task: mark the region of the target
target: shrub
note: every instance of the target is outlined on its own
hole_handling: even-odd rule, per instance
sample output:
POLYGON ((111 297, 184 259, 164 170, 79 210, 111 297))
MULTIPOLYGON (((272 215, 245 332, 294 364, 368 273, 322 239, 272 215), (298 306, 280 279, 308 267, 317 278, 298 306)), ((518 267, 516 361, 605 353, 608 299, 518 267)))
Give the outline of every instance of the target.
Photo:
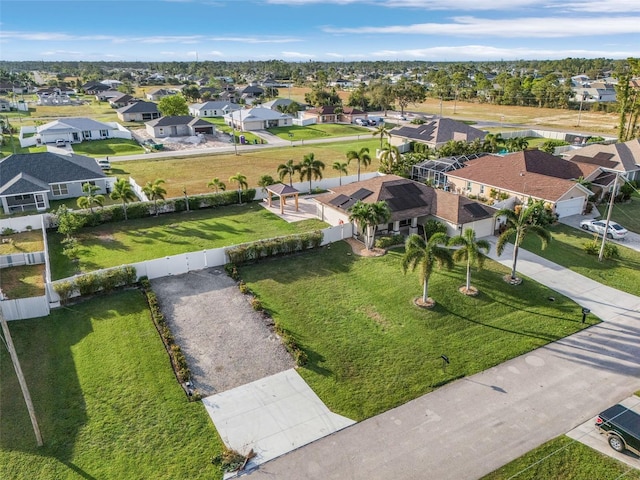
POLYGON ((227 275, 233 279, 233 280, 238 281, 239 279, 239 273, 235 264, 231 263, 227 263, 229 264, 225 264, 224 268, 227 275))
POLYGON ((321 231, 317 231, 264 240, 261 240, 237 246, 227 249, 227 253, 230 259, 233 264, 239 264, 256 261, 271 256, 282 254, 286 254, 319 247, 321 245, 323 236, 321 231))
POLYGON ((251 305, 254 311, 262 311, 263 309, 263 307, 261 301, 257 298, 253 297, 251 301, 251 305))
POLYGON ((4 227, 0 233, 1 236, 7 236, 12 235, 16 233, 14 229, 7 227, 5 229, 4 227))
POLYGON ((241 293, 246 294, 250 293, 250 289, 249 288, 244 281, 240 281, 239 285, 239 289, 241 293))
POLYGON ((404 244, 405 239, 404 235, 400 234, 396 234, 392 235, 388 235, 379 237, 375 242, 375 247, 380 248, 388 248, 392 246, 404 244))
POLYGON ((61 303, 64 304, 70 299, 75 289, 74 283, 69 281, 62 282, 55 283, 53 289, 54 287, 55 292, 59 295, 61 303))
POLYGON ((75 284, 81 296, 93 294, 98 291, 100 287, 98 276, 97 274, 89 273, 77 277, 74 281, 75 284))
MULTIPOLYGON (((583 245, 583 248, 586 253, 590 255, 598 255, 599 257, 601 246, 601 240, 595 238, 587 242, 583 245)), ((604 246, 603 253, 603 257, 607 259, 619 258, 620 256, 619 250, 617 245, 610 242, 606 242, 604 246)))

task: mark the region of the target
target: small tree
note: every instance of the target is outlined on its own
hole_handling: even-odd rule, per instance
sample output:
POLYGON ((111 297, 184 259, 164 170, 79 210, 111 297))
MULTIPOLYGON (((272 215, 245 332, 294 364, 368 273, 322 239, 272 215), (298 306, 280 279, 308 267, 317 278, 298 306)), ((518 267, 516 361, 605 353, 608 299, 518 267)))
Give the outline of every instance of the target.
POLYGON ((85 218, 77 215, 70 210, 63 204, 56 210, 55 215, 57 219, 58 227, 58 233, 64 235, 67 240, 71 239, 78 230, 84 226, 85 218))
POLYGON ((276 183, 272 176, 268 175, 263 175, 259 178, 258 182, 258 186, 260 186, 262 191, 262 192, 266 192, 266 187, 267 187, 276 183))
POLYGON ((341 178, 343 174, 346 175, 348 174, 348 163, 345 163, 337 161, 333 163, 332 168, 338 172, 339 172, 339 183, 341 186, 341 178))
POLYGON ((128 220, 127 213, 127 204, 132 201, 138 198, 137 197, 130 184, 127 180, 123 178, 119 178, 113 185, 113 190, 110 195, 110 198, 114 200, 118 200, 122 202, 123 211, 125 220, 128 220))
POLYGON ((369 250, 373 247, 376 229, 378 224, 384 223, 388 221, 391 215, 387 202, 383 200, 373 203, 365 203, 359 200, 349 210, 350 215, 349 220, 356 223, 362 230, 364 237, 365 248, 369 250))
POLYGON ((184 96, 177 94, 164 97, 158 102, 158 109, 163 116, 179 116, 188 115, 189 111, 187 102, 184 96))
POLYGON ((400 162, 401 156, 399 149, 395 146, 388 143, 386 143, 382 150, 380 155, 381 169, 384 173, 392 173, 395 166, 400 162))
POLYGON ((87 182, 82 185, 82 190, 85 194, 85 196, 79 197, 77 200, 77 204, 79 208, 86 209, 88 208, 93 215, 93 206, 96 205, 102 207, 104 203, 105 199, 104 195, 98 194, 97 193, 100 189, 100 187, 91 184, 87 182))
POLYGON ((154 182, 148 181, 142 190, 148 198, 154 202, 154 211, 156 216, 158 216, 158 212, 157 201, 165 199, 166 191, 162 185, 166 181, 162 179, 156 179, 154 182))
POLYGON ((369 149, 366 147, 362 147, 359 151, 351 150, 346 153, 346 157, 349 163, 353 160, 357 160, 357 181, 360 181, 360 177, 361 165, 368 166, 371 162, 371 158, 369 154, 369 149))
POLYGON ((248 184, 246 180, 246 176, 238 172, 236 175, 232 176, 229 178, 229 182, 234 182, 238 184, 238 188, 237 190, 238 192, 239 204, 242 203, 242 191, 248 189, 248 184))
POLYGON ((215 177, 209 182, 208 181, 207 187, 212 188, 216 194, 220 191, 224 191, 226 190, 226 186, 224 182, 222 182, 219 178, 215 177))
POLYGON ((391 135, 390 130, 382 121, 372 133, 372 136, 376 137, 380 137, 380 149, 384 148, 383 147, 383 142, 384 138, 385 138, 391 139, 391 135))
POLYGON ((287 176, 289 177, 289 185, 292 186, 292 179, 293 175, 299 171, 300 165, 295 164, 293 159, 291 159, 286 162, 278 166, 277 169, 278 174, 281 181, 287 176))
POLYGON ((471 294, 478 291, 471 288, 471 267, 474 263, 480 270, 485 265, 486 255, 490 250, 490 246, 489 242, 483 239, 477 239, 475 231, 470 228, 466 228, 463 233, 450 239, 448 243, 449 246, 459 246, 460 248, 454 251, 452 259, 456 262, 466 262, 466 284, 464 293, 471 294))

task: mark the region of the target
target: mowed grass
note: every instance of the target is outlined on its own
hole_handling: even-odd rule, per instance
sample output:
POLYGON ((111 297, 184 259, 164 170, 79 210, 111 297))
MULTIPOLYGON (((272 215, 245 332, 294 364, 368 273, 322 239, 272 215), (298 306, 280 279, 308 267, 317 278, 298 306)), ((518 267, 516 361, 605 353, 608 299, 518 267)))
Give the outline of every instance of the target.
POLYGON ((72 146, 74 153, 87 156, 95 157, 126 155, 143 154, 144 150, 135 140, 131 140, 114 138, 113 139, 86 141, 72 146))
POLYGON ((534 236, 524 238, 523 248, 605 285, 635 295, 640 294, 640 252, 621 246, 617 246, 621 257, 617 259, 604 259, 600 262, 597 255, 587 255, 582 246, 594 238, 594 234, 561 224, 550 227, 553 239, 546 249, 542 251, 539 239, 534 236))
MULTIPOLYGON (((140 186, 149 181, 153 181, 158 178, 164 179, 168 198, 182 196, 183 187, 190 194, 209 193, 213 191, 206 186, 215 176, 226 183, 228 189, 236 188, 236 185, 227 180, 238 173, 246 176, 249 187, 256 187, 261 175, 269 175, 278 180, 277 167, 291 159, 297 163, 310 153, 325 164, 323 178, 338 177, 338 172, 332 169, 332 164, 337 161, 346 162, 346 151, 368 147, 373 161, 368 167, 361 167, 362 173, 378 171, 379 161, 375 159, 375 152, 379 145, 379 140, 369 134, 360 140, 349 142, 337 142, 280 148, 270 148, 247 152, 236 155, 232 152, 223 154, 129 161, 112 163, 111 175, 127 177, 132 176, 140 186)), ((358 166, 352 162, 348 169, 350 174, 355 174, 358 166)), ((294 181, 300 181, 299 176, 295 176, 294 181)))
POLYGON ((303 127, 292 125, 294 126, 272 128, 268 129, 269 132, 285 140, 297 141, 324 138, 362 135, 364 136, 371 135, 372 131, 366 128, 348 124, 315 124, 303 127))
POLYGON ((53 278, 58 279, 68 277, 80 271, 84 272, 184 253, 233 245, 255 240, 274 237, 326 228, 327 224, 319 220, 312 219, 293 223, 288 223, 265 209, 256 201, 248 204, 162 215, 107 224, 91 228, 84 228, 76 235, 80 245, 80 259, 77 265, 70 262, 62 253, 61 235, 54 233, 48 235, 48 239, 53 278))
POLYGON ((504 283, 502 276, 509 271, 495 262, 488 262, 481 272, 473 272, 472 282, 482 292, 476 297, 464 296, 457 291, 464 282, 464 268, 460 266, 450 272, 435 272, 430 282, 429 293, 438 303, 433 310, 422 310, 412 303, 423 292, 416 272, 403 275, 401 268, 402 251, 391 251, 379 258, 355 257, 346 243, 341 242, 317 251, 240 267, 241 276, 271 314, 295 339, 307 353, 310 363, 299 371, 312 388, 332 410, 355 420, 362 420, 404 403, 455 379, 476 373, 580 330, 589 325, 580 323, 579 308, 575 303, 528 279, 516 289, 504 283), (450 364, 444 370, 441 355, 449 356, 450 364))
POLYGON ((5 296, 10 299, 25 298, 44 295, 45 291, 44 283, 45 267, 44 263, 35 265, 26 265, 0 269, 0 288, 5 296))
MULTIPOLYGON (((631 197, 630 202, 620 203, 614 203, 612 211, 612 215, 611 219, 622 225, 630 231, 637 233, 640 233, 640 194, 636 193, 631 197)), ((606 219, 606 206, 600 206, 600 210, 606 219)))
POLYGON ((175 378, 164 347, 152 322, 143 295, 135 290, 102 297, 54 311, 49 317, 10 323, 10 329, 33 402, 45 445, 38 449, 16 376, 5 348, 0 349, 0 478, 56 480, 84 478, 95 479, 176 479, 180 478, 209 479, 221 478, 221 473, 210 463, 210 458, 221 451, 222 444, 201 402, 190 403, 175 378))
POLYGON ((546 443, 488 475, 484 476, 481 480, 506 480, 510 479, 523 480, 614 480, 623 479, 627 480, 640 479, 640 471, 613 458, 596 451, 585 445, 565 436, 561 436, 546 443))
POLYGON ((17 253, 25 253, 43 251, 44 247, 42 229, 38 228, 33 230, 1 236, 2 241, 0 244, 0 255, 5 255, 17 253))

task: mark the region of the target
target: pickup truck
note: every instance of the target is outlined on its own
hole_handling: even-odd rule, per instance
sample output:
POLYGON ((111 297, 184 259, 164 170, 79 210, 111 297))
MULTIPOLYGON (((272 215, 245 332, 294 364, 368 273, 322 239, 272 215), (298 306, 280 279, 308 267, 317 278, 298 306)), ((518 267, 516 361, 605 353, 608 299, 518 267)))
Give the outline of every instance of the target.
POLYGON ((636 454, 640 455, 640 414, 633 411, 622 405, 617 404, 600 413, 596 418, 595 424, 600 434, 606 434, 609 445, 618 452, 622 452, 626 449, 636 454))

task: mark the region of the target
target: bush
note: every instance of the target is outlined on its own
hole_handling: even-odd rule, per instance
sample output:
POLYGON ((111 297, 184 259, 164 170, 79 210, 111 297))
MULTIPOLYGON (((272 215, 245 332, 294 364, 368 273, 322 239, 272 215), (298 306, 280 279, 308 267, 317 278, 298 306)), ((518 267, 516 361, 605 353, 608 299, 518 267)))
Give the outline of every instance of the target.
POLYGON ((225 264, 224 268, 227 275, 233 279, 233 280, 238 281, 239 279, 239 273, 236 266, 232 263, 227 263, 229 264, 225 264))
POLYGON ((251 301, 251 305, 254 311, 262 311, 263 309, 263 307, 261 301, 257 298, 253 297, 251 301))
MULTIPOLYGON (((596 238, 592 240, 587 242, 582 246, 585 252, 590 255, 594 255, 599 256, 601 247, 601 241, 596 238)), ((617 245, 610 242, 606 242, 604 246, 603 254, 603 258, 610 259, 619 258, 620 256, 619 250, 617 245)))
POLYGON ((0 233, 1 236, 7 236, 12 235, 16 233, 14 229, 7 227, 5 229, 4 227, 0 233))
POLYGON ((109 292, 119 287, 129 286, 135 284, 137 280, 137 276, 136 269, 131 266, 124 266, 101 272, 95 272, 77 276, 72 281, 59 282, 54 284, 54 289, 60 296, 63 303, 67 301, 76 290, 82 296, 94 294, 102 291, 109 292))
POLYGON ((247 262, 252 262, 275 255, 292 253, 300 251, 319 247, 322 242, 323 235, 321 231, 304 233, 258 241, 240 245, 227 249, 227 253, 230 259, 233 264, 241 264, 247 262))
POLYGON ((392 246, 404 244, 405 239, 404 235, 400 234, 390 235, 382 236, 376 239, 375 243, 375 247, 380 248, 388 248, 392 246))
POLYGON ((241 293, 246 294, 250 293, 250 289, 249 288, 244 281, 240 281, 239 285, 239 289, 241 293))
POLYGON ((59 295, 61 303, 64 304, 70 299, 75 289, 75 287, 73 283, 69 281, 65 281, 63 282, 59 282, 54 284, 54 288, 55 292, 59 295))

